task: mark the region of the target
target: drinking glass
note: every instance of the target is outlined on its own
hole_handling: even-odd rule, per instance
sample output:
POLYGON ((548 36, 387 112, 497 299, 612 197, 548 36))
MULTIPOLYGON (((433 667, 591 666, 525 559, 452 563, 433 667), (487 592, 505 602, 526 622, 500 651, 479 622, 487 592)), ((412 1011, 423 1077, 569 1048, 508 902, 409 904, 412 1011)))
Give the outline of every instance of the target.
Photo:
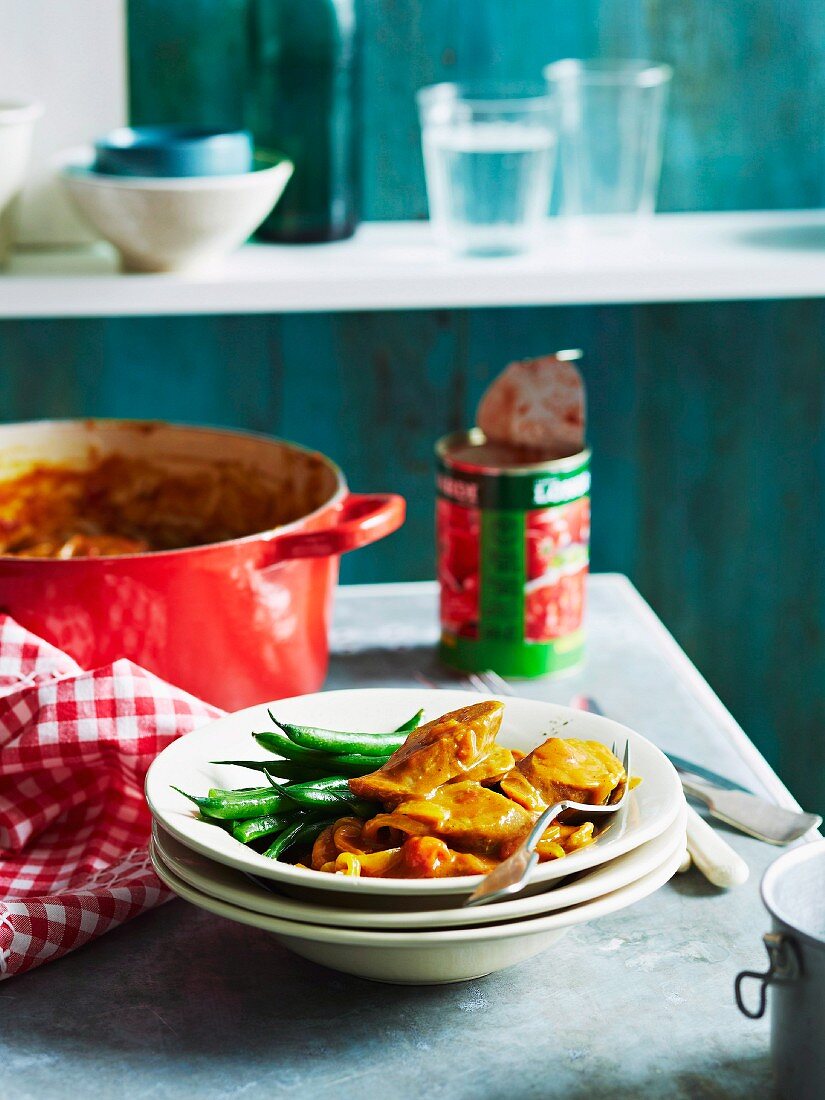
POLYGON ((456 253, 476 255, 501 255, 522 252, 533 245, 549 210, 556 142, 553 102, 547 95, 508 94, 504 88, 480 89, 454 84, 439 84, 419 90, 418 97, 430 218, 438 240, 456 253))
POLYGON ((544 75, 559 112, 559 181, 558 214, 590 228, 628 228, 639 221, 626 215, 648 215, 654 210, 661 165, 663 116, 672 72, 671 66, 636 60, 587 60, 565 59, 545 66, 544 75))

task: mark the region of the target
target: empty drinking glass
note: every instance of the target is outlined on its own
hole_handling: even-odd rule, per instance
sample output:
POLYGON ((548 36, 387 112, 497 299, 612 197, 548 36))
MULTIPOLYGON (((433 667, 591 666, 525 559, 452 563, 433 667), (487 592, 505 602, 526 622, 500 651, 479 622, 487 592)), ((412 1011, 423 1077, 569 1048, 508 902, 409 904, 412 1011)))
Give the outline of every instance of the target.
POLYGON ((502 89, 479 90, 456 84, 439 84, 419 90, 418 97, 430 218, 438 239, 455 252, 477 255, 498 255, 521 252, 533 245, 549 208, 556 140, 553 105, 550 97, 508 94, 502 89))
POLYGON ((627 215, 645 215, 654 211, 661 164, 662 122, 672 70, 669 65, 633 60, 587 60, 565 59, 546 66, 544 75, 559 112, 559 214, 570 219, 584 219, 579 224, 598 228, 629 227, 627 215))

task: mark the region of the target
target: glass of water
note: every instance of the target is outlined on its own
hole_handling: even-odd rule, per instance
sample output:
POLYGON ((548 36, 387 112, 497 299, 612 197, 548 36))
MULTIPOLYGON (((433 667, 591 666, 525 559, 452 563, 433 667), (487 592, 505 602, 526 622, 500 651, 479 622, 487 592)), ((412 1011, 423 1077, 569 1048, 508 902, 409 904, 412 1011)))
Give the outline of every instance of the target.
POLYGON ((543 72, 559 113, 559 173, 556 205, 559 214, 579 229, 631 229, 641 224, 637 216, 654 212, 661 162, 663 118, 672 71, 668 65, 635 60, 589 60, 567 59, 549 64, 543 72))
POLYGON ((447 83, 426 87, 418 92, 426 181, 431 223, 440 242, 456 253, 475 255, 505 255, 524 251, 534 245, 548 213, 556 147, 556 125, 552 99, 546 95, 524 96, 500 88, 482 89, 447 83))

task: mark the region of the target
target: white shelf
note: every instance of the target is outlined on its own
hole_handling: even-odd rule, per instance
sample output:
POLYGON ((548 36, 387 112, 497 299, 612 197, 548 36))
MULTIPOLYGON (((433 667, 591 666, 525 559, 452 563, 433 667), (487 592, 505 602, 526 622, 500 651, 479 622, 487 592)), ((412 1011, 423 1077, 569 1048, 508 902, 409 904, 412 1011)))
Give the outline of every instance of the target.
POLYGON ((295 247, 247 245, 213 272, 184 275, 125 275, 118 273, 113 251, 105 244, 78 251, 20 253, 0 279, 0 318, 379 310, 497 306, 676 302, 720 300, 825 297, 825 211, 657 214, 643 237, 620 233, 571 239, 550 228, 535 252, 514 258, 451 258, 433 244, 428 223, 367 223, 351 241, 327 245, 295 247))

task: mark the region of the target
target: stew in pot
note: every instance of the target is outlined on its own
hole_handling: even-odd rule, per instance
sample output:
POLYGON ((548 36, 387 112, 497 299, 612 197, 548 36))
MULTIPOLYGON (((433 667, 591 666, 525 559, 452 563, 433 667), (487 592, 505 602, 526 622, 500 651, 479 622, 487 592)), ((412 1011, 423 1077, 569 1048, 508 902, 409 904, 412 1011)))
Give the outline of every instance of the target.
MULTIPOLYGON (((295 521, 317 506, 318 486, 313 485, 312 465, 306 482, 299 485, 276 483, 260 471, 237 462, 221 461, 183 469, 150 460, 112 454, 83 469, 43 464, 31 468, 18 477, 0 483, 0 554, 36 558, 99 557, 183 548, 247 536, 295 521)), ((318 482, 329 475, 318 462, 318 482)))

